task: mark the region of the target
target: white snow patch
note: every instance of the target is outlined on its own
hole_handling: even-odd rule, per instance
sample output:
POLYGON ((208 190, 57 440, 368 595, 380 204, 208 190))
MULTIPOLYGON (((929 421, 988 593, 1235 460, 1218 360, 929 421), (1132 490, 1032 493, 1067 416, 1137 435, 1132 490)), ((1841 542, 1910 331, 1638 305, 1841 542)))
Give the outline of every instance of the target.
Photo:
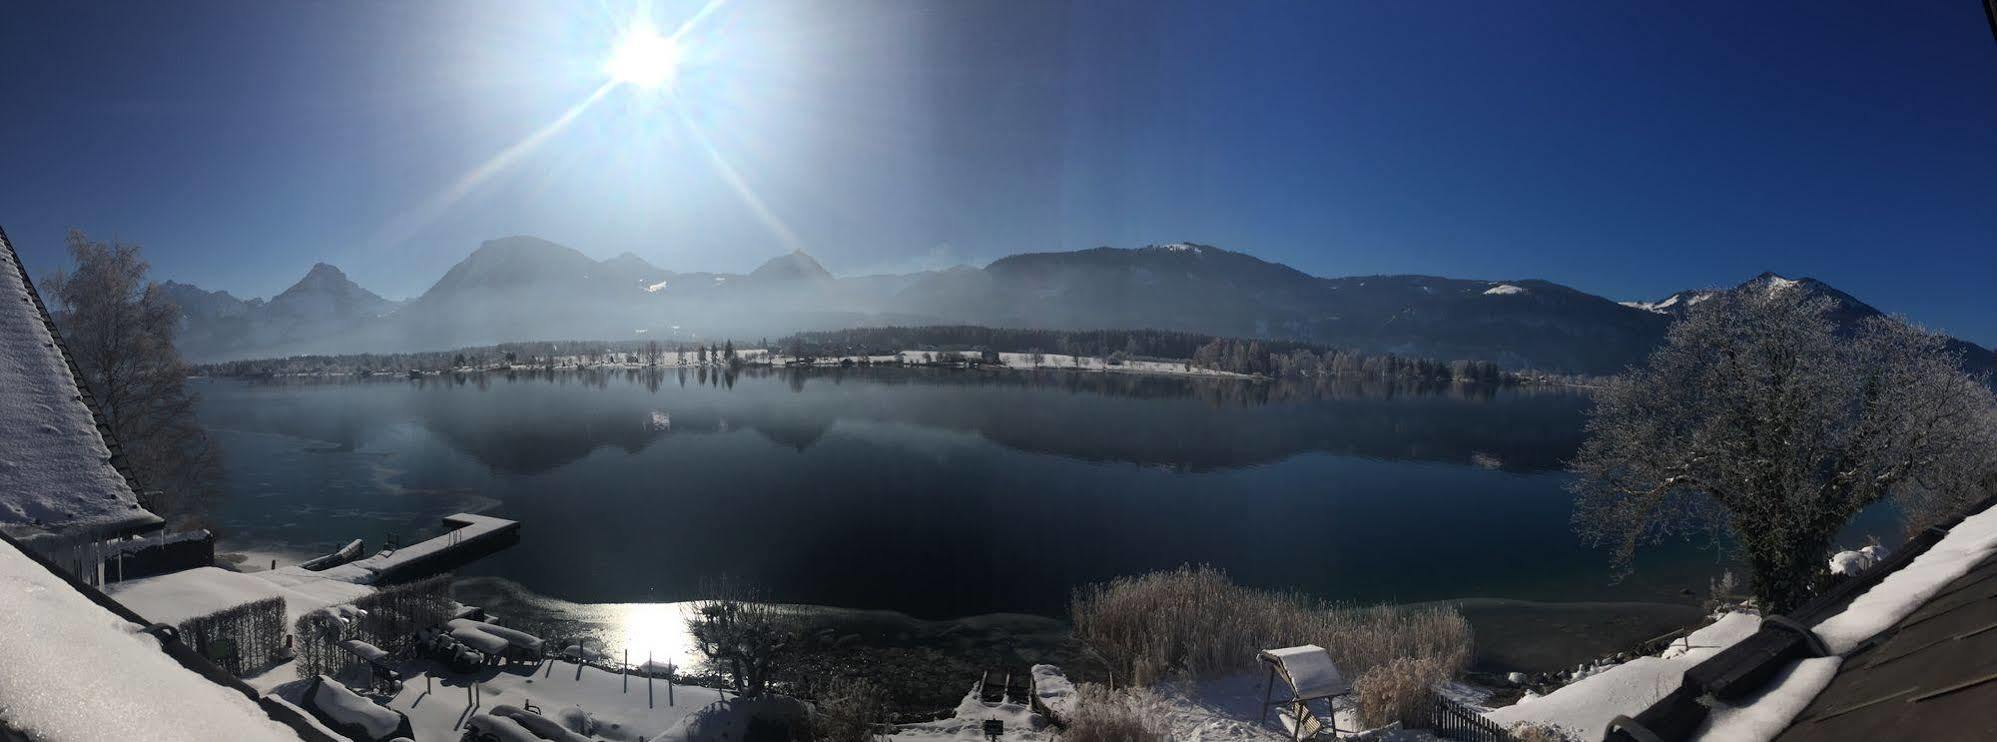
POLYGON ((1848 576, 1856 575, 1875 566, 1889 554, 1883 546, 1871 545, 1857 550, 1848 550, 1839 552, 1831 557, 1829 561, 1830 572, 1835 575, 1848 576))
POLYGON ((1714 623, 1695 631, 1657 657, 1642 657, 1602 671, 1527 703, 1497 709, 1484 715, 1505 728, 1521 722, 1558 727, 1573 735, 1589 739, 1600 735, 1617 715, 1635 716, 1678 687, 1684 671, 1759 630, 1760 617, 1743 613, 1730 613, 1714 623))
POLYGON ((1527 293, 1527 290, 1519 286, 1508 284, 1497 284, 1481 293, 1485 295, 1513 295, 1527 293))
POLYGON ((646 286, 645 289, 648 293, 656 293, 665 289, 669 282, 667 281, 662 281, 646 286))
POLYGON ((107 740, 155 742, 233 740, 298 740, 295 732, 269 719, 246 695, 212 683, 182 667, 161 650, 156 640, 98 605, 10 545, 0 542, 0 625, 7 628, 0 632, 0 720, 40 742, 96 742, 107 740))

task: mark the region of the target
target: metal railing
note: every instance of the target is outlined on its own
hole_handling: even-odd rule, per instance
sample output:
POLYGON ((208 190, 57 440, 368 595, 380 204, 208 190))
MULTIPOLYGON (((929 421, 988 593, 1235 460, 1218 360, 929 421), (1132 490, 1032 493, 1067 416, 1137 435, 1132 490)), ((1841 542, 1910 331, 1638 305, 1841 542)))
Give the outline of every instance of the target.
POLYGON ((1515 742, 1514 738, 1495 722, 1490 721, 1474 710, 1445 698, 1436 698, 1433 720, 1433 731, 1437 736, 1447 739, 1474 742, 1515 742))

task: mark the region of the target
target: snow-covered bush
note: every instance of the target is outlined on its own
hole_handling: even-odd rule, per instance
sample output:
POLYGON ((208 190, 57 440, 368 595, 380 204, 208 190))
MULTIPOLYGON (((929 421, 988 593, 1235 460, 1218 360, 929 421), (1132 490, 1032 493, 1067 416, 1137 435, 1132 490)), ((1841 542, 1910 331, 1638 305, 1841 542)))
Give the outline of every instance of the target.
POLYGON ((307 678, 321 674, 337 676, 361 661, 338 646, 345 639, 358 639, 393 652, 402 647, 418 632, 430 627, 442 625, 452 617, 454 604, 450 596, 450 576, 445 574, 376 591, 348 605, 333 606, 304 614, 294 622, 298 673, 307 678))
POLYGON ((838 684, 822 694, 817 700, 812 718, 814 739, 824 742, 873 742, 877 725, 883 722, 888 698, 886 690, 867 680, 838 684))
POLYGON ((749 588, 722 583, 709 590, 720 597, 696 602, 692 605, 687 620, 688 632, 711 669, 729 675, 737 693, 749 697, 760 696, 767 688, 775 666, 787 657, 796 644, 798 631, 795 617, 777 606, 758 600, 755 592, 749 588))
POLYGON ((1119 681, 1145 686, 1178 671, 1199 674, 1233 672, 1252 668, 1262 649, 1309 644, 1325 647, 1347 678, 1400 658, 1432 658, 1453 675, 1467 663, 1471 641, 1470 626, 1454 608, 1338 607, 1300 594, 1263 591, 1234 585, 1223 571, 1207 566, 1187 566, 1089 586, 1076 592, 1071 605, 1076 635, 1107 659, 1119 681))
POLYGON ((240 676, 249 675, 276 664, 285 641, 285 604, 282 598, 273 597, 247 603, 183 621, 178 628, 181 641, 231 673, 240 676))
POLYGON ((1437 694, 1434 687, 1450 679, 1455 670, 1438 658, 1430 657, 1400 657, 1366 671, 1353 682, 1354 695, 1362 721, 1370 727, 1375 728, 1398 722, 1406 729, 1429 728, 1434 717, 1437 694))
POLYGON ((1064 742, 1148 742, 1167 739, 1168 729, 1159 720, 1159 715, 1148 711, 1154 700, 1144 691, 1133 689, 1111 690, 1099 684, 1086 683, 1079 686, 1077 708, 1068 720, 1061 738, 1064 742))
POLYGON ((1555 727, 1524 722, 1520 722, 1511 726, 1506 731, 1509 736, 1517 742, 1571 742, 1571 738, 1555 727))
POLYGON ((453 617, 455 605, 451 597, 451 578, 448 573, 379 590, 353 602, 353 606, 361 611, 362 615, 345 638, 357 638, 393 651, 405 645, 408 639, 421 630, 443 624, 453 617))
POLYGON ((295 668, 302 679, 322 675, 337 675, 351 663, 351 656, 340 649, 337 644, 344 638, 350 621, 338 612, 330 609, 320 609, 303 614, 294 622, 293 631, 296 642, 295 668))

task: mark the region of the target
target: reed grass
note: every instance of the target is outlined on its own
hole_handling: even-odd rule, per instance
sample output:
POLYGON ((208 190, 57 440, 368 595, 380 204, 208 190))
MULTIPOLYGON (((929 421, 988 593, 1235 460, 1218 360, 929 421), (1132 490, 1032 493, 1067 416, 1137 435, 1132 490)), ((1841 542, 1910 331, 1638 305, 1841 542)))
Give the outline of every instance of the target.
POLYGON ((1237 586, 1218 568, 1189 565, 1083 587, 1075 592, 1070 606, 1076 635, 1104 658, 1118 683, 1148 685, 1178 674, 1200 677, 1254 669, 1259 650, 1314 643, 1325 648, 1347 678, 1360 678, 1372 670, 1404 658, 1425 660, 1447 678, 1461 671, 1470 657, 1472 637, 1469 625, 1453 607, 1340 606, 1294 592, 1273 592, 1237 586))

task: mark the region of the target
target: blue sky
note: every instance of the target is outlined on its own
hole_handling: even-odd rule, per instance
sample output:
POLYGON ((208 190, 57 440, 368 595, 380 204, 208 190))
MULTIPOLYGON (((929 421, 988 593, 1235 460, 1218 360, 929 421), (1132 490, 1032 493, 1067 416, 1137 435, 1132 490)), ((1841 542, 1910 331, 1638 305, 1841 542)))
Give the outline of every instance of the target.
MULTIPOLYGON (((1997 339, 1997 44, 1976 2, 1618 3, 729 2, 688 28, 674 96, 603 84, 602 64, 641 6, 615 2, 196 2, 74 3, 11 8, 0 42, 0 221, 37 271, 59 263, 61 235, 71 226, 144 244, 158 276, 267 297, 324 260, 391 298, 415 295, 486 238, 533 233, 605 258, 629 250, 670 269, 740 271, 799 246, 842 275, 984 261, 1009 253, 1199 240, 1324 274, 1419 273, 1490 279, 1541 277, 1621 300, 1737 282, 1764 270, 1821 278, 1880 307, 1989 346, 1997 339)), ((703 4, 666 1, 641 7, 664 29, 676 28, 703 4)))

